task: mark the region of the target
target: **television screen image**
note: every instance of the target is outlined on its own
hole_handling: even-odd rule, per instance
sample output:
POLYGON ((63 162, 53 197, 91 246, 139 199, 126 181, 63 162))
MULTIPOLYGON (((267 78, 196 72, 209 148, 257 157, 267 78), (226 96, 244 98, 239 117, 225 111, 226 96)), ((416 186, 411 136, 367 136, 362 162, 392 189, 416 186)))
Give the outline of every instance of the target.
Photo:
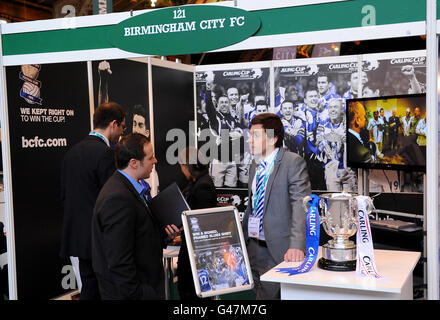
POLYGON ((425 171, 426 161, 426 98, 425 94, 408 95, 352 99, 346 100, 347 124, 347 166, 355 168, 387 169, 411 171, 425 171))

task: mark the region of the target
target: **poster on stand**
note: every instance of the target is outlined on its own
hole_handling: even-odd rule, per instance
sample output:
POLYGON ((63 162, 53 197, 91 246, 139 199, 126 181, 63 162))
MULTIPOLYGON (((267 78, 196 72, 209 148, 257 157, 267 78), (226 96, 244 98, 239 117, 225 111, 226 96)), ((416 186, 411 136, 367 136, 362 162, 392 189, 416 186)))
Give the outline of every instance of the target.
POLYGON ((210 174, 217 188, 225 187, 229 188, 242 187, 246 188, 249 180, 249 167, 252 159, 248 145, 250 122, 255 115, 266 112, 272 112, 270 105, 270 63, 244 63, 240 65, 223 65, 197 69, 196 76, 197 133, 198 137, 198 147, 210 161, 210 174))
POLYGON ((93 61, 92 66, 94 97, 94 104, 95 110, 100 104, 111 101, 119 103, 127 113, 126 122, 126 128, 124 135, 134 132, 140 133, 150 138, 150 122, 148 90, 148 66, 147 61, 138 61, 126 59, 119 59, 115 60, 109 60, 93 61))
MULTIPOLYGON (((399 52, 358 56, 349 56, 309 59, 305 62, 298 60, 280 61, 274 62, 275 111, 279 114, 283 122, 285 130, 284 147, 302 156, 306 160, 313 190, 342 191, 357 192, 357 172, 346 165, 345 144, 346 138, 345 99, 403 94, 420 93, 425 91, 426 62, 425 53, 421 51, 399 52)), ((405 189, 401 173, 388 173, 386 178, 382 170, 371 170, 374 180, 370 181, 370 191, 379 192, 418 191, 420 185, 416 186, 411 173, 405 189)), ((388 109, 383 116, 387 122, 392 112, 388 109)), ((385 138, 389 134, 386 130, 385 138)))
POLYGON ((62 261, 59 257, 63 211, 61 202, 60 171, 62 159, 66 151, 86 136, 90 130, 90 113, 87 72, 87 62, 79 63, 39 64, 6 67, 10 146, 14 217, 18 299, 31 298, 50 299, 72 288, 63 288, 62 284, 64 265, 70 265, 70 261, 62 261), (31 268, 36 262, 38 262, 39 268, 31 268))
POLYGON ((253 280, 238 212, 234 206, 226 206, 228 207, 193 210, 183 212, 182 218, 185 234, 189 235, 186 239, 196 293, 200 297, 206 297, 220 295, 233 292, 248 290, 253 287, 253 280))

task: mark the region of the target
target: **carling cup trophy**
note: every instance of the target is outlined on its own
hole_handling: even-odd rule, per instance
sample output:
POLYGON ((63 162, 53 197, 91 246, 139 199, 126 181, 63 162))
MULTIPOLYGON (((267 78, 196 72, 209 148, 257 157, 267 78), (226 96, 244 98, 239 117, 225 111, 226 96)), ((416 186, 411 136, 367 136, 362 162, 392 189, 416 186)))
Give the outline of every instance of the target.
MULTIPOLYGON (((354 242, 348 239, 356 233, 358 226, 358 213, 357 194, 352 194, 345 192, 340 193, 328 193, 320 195, 319 208, 320 216, 320 220, 326 233, 333 238, 326 243, 322 248, 322 257, 318 262, 319 267, 326 270, 339 271, 356 271, 356 246, 354 242)), ((372 200, 368 197, 367 214, 371 212, 373 205, 372 200)), ((306 207, 306 201, 304 203, 306 207)))

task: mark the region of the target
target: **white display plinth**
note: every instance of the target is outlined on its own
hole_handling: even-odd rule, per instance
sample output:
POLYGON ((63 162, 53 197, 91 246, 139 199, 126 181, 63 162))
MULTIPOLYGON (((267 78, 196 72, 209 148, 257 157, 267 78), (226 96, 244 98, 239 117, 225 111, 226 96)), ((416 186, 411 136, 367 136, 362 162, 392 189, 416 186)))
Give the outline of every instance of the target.
MULTIPOLYGON (((412 273, 421 255, 419 252, 384 250, 374 250, 377 268, 379 273, 384 278, 378 279, 372 278, 359 275, 354 272, 343 272, 329 271, 318 268, 317 264, 307 273, 299 274, 291 276, 285 273, 277 272, 277 268, 285 268, 298 266, 301 263, 283 262, 260 277, 261 281, 278 282, 281 284, 281 300, 326 300, 330 299, 334 300, 347 299, 352 300, 375 299, 406 300, 413 299, 413 277, 412 273)), ((318 260, 321 256, 322 250, 320 246, 318 260)))

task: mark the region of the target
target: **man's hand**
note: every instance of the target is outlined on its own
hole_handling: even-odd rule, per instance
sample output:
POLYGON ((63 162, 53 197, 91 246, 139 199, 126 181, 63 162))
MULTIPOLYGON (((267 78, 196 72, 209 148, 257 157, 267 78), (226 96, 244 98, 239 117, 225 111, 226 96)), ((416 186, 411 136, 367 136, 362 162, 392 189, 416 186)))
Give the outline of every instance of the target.
POLYGON ((401 68, 401 70, 402 74, 408 77, 412 77, 416 75, 415 74, 414 67, 411 65, 406 65, 401 68))
POLYGON ((305 256, 304 252, 301 250, 292 248, 287 250, 284 256, 284 261, 287 262, 299 262, 304 260, 305 256))
POLYGON ((180 234, 180 230, 173 224, 171 225, 167 225, 165 229, 165 230, 167 234, 167 238, 169 241, 174 239, 176 236, 180 234))

